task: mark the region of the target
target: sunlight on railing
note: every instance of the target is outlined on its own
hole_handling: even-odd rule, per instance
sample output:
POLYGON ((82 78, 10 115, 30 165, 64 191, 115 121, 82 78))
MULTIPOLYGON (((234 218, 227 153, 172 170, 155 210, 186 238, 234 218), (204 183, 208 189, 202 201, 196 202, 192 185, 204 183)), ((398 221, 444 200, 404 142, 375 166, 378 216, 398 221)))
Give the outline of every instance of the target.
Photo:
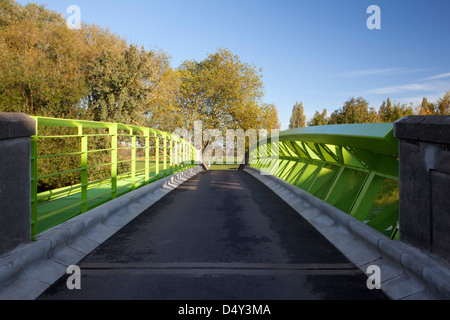
POLYGON ((282 132, 274 139, 269 138, 251 147, 249 155, 250 166, 257 168, 282 179, 310 193, 356 218, 393 239, 398 237, 399 204, 398 163, 398 142, 393 136, 393 124, 355 124, 353 125, 335 125, 301 128, 282 132))
POLYGON ((113 123, 33 117, 36 121, 36 135, 32 137, 32 214, 31 219, 33 236, 76 216, 140 187, 179 171, 193 167, 197 161, 193 146, 188 142, 174 135, 149 128, 113 123))

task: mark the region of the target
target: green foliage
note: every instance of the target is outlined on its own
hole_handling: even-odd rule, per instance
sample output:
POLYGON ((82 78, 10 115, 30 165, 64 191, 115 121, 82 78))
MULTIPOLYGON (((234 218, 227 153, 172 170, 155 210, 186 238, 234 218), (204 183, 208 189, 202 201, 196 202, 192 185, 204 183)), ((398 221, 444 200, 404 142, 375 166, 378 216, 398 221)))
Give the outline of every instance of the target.
MULTIPOLYGON (((95 25, 83 24, 80 30, 69 29, 62 15, 37 4, 20 5, 13 0, 0 0, 0 112, 22 112, 30 115, 113 122, 151 127, 172 133, 179 127, 192 132, 194 122, 200 120, 205 128, 271 129, 280 127, 276 105, 262 103, 263 87, 261 70, 255 66, 242 62, 240 58, 226 49, 220 49, 202 61, 187 60, 177 69, 171 68, 168 55, 164 51, 149 50, 128 44, 123 38, 95 25)), ((39 175, 49 176, 39 182, 41 190, 79 183, 80 175, 76 170, 79 166, 80 159, 76 156, 40 159, 39 175), (62 177, 49 177, 54 171, 72 171, 62 177)), ((64 142, 59 139, 48 139, 39 142, 40 155, 80 152, 80 141, 76 139, 64 142)), ((89 156, 90 167, 106 161, 108 156, 91 152, 89 156)), ((90 141, 90 145, 102 150, 102 140, 90 141)), ((102 173, 93 170, 92 177, 103 178, 102 173)))
POLYGON ((417 111, 418 114, 423 115, 449 115, 450 113, 450 92, 449 90, 446 94, 435 103, 429 102, 427 98, 425 97, 423 98, 422 103, 418 106, 417 111))
POLYGON ((383 101, 383 102, 378 112, 378 115, 380 122, 385 123, 392 123, 401 118, 408 115, 412 115, 413 113, 413 109, 410 105, 409 107, 404 104, 396 103, 392 107, 392 103, 388 97, 387 101, 383 101))
POLYGON ((376 119, 377 115, 375 110, 372 108, 369 109, 367 101, 361 97, 356 99, 352 98, 345 102, 342 108, 335 111, 331 114, 328 124, 339 124, 366 123, 377 122, 376 119))
MULTIPOLYGON (((181 114, 180 119, 183 123, 179 126, 192 133, 195 121, 201 121, 204 129, 241 129, 245 131, 249 129, 265 129, 269 130, 279 127, 278 117, 275 105, 261 104, 261 99, 263 95, 263 85, 261 71, 255 66, 242 62, 238 56, 226 49, 219 49, 216 53, 210 54, 204 61, 187 60, 178 69, 180 80, 179 92, 177 96, 177 107, 176 112, 181 114)), ((212 141, 203 141, 203 149, 212 141)))
POLYGON ((422 103, 417 107, 415 112, 412 104, 409 105, 396 102, 393 104, 389 98, 383 102, 377 111, 373 108, 369 108, 368 102, 361 97, 357 98, 351 98, 344 103, 343 107, 332 112, 330 116, 327 116, 327 110, 324 108, 321 114, 318 110, 307 124, 311 126, 337 124, 366 123, 392 123, 401 118, 410 115, 418 114, 423 115, 441 115, 450 114, 450 90, 445 95, 435 103, 429 102, 427 98, 423 98, 422 103))
POLYGON ((77 32, 67 28, 64 19, 58 14, 35 4, 32 4, 22 7, 11 1, 2 1, 0 24, 4 25, 0 29, 0 110, 24 112, 32 115, 61 116, 70 116, 74 114, 74 107, 86 92, 86 88, 81 70, 83 57, 82 53, 83 47, 77 32))
POLYGON ((437 110, 440 115, 449 115, 450 113, 450 90, 446 92, 446 94, 442 98, 437 101, 437 110))
POLYGON ((262 76, 255 67, 242 62, 238 56, 232 54, 229 50, 219 49, 216 53, 210 54, 204 61, 186 60, 179 69, 181 79, 180 92, 178 100, 179 108, 185 112, 187 121, 186 125, 188 130, 193 128, 193 121, 201 120, 205 128, 241 128, 245 129, 252 126, 254 117, 251 112, 258 108, 258 103, 263 94, 262 76))
POLYGON ((296 102, 293 108, 292 113, 290 120, 289 129, 304 127, 306 126, 306 116, 305 118, 303 104, 301 101, 300 103, 296 102))
POLYGON ((92 113, 93 120, 98 121, 106 121, 123 123, 128 124, 140 124, 144 123, 145 111, 145 105, 151 92, 147 83, 150 79, 152 74, 148 67, 149 62, 152 57, 152 52, 147 52, 143 49, 139 50, 135 46, 131 46, 118 54, 107 50, 103 50, 90 65, 89 75, 87 82, 90 89, 88 97, 87 97, 89 109, 92 113))
POLYGON ((315 113, 311 119, 307 124, 309 126, 313 126, 326 125, 328 124, 327 109, 323 109, 322 113, 318 112, 320 111, 315 111, 315 113))

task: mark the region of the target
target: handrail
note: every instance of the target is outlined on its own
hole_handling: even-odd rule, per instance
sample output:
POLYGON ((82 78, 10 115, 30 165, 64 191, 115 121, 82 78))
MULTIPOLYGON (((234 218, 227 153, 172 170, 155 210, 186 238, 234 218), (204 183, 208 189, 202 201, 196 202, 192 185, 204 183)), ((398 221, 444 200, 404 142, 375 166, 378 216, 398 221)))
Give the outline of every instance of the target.
POLYGON ((393 134, 393 124, 348 124, 308 127, 285 131, 266 137, 250 147, 249 156, 249 165, 280 178, 310 193, 362 221, 391 238, 398 238, 398 168, 398 143, 393 134))
POLYGON ((36 121, 36 135, 32 136, 31 179, 32 196, 31 203, 31 228, 33 237, 48 229, 126 193, 169 175, 195 166, 197 153, 191 143, 175 135, 151 128, 115 123, 41 117, 33 117, 36 121))

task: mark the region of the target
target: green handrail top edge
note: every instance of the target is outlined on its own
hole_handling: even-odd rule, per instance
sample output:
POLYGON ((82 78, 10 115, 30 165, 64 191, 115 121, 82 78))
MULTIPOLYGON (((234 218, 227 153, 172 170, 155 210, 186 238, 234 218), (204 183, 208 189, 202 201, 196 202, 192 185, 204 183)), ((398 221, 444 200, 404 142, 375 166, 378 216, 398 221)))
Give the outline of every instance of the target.
POLYGON ((369 150, 377 153, 393 155, 398 155, 398 139, 393 136, 393 123, 369 123, 367 124, 350 124, 330 125, 306 127, 282 131, 279 134, 279 141, 302 141, 352 147, 369 150))
POLYGON ((137 126, 118 123, 103 122, 88 120, 65 119, 37 116, 32 116, 30 117, 38 121, 38 125, 50 126, 67 127, 72 127, 76 128, 82 125, 88 128, 104 128, 108 129, 117 124, 118 129, 123 129, 127 130, 131 129, 139 131, 143 131, 148 130, 153 133, 161 135, 164 137, 170 137, 176 141, 186 141, 180 138, 175 135, 159 130, 148 127, 141 127, 137 126))

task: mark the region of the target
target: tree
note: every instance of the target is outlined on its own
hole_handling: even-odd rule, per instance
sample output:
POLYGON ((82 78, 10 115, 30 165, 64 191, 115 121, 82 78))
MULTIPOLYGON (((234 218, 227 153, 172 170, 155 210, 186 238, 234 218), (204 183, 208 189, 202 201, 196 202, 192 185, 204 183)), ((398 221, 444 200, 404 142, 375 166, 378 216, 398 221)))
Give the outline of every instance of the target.
POLYGON ((161 52, 156 55, 151 64, 154 70, 152 80, 149 84, 151 87, 152 92, 148 97, 147 107, 145 111, 146 119, 146 125, 153 128, 168 132, 173 132, 178 128, 184 126, 183 118, 183 114, 179 109, 177 103, 181 79, 180 78, 180 73, 170 67, 169 60, 165 53, 161 52))
POLYGON ((263 124, 264 124, 264 126, 267 130, 271 129, 276 130, 280 130, 281 126, 278 115, 278 111, 276 105, 272 103, 273 104, 263 104, 261 107, 262 110, 261 115, 261 119, 258 121, 263 124))
POLYGON ((422 100, 422 102, 417 108, 417 113, 420 115, 449 115, 450 113, 450 91, 448 91, 443 97, 439 99, 434 103, 430 102, 425 96, 422 100))
POLYGON ((378 112, 379 121, 385 123, 392 123, 401 118, 408 115, 412 115, 413 113, 413 108, 404 104, 396 103, 392 107, 392 103, 388 97, 386 102, 384 100, 378 112))
MULTIPOLYGON (((177 106, 175 110, 182 123, 182 128, 189 132, 193 132, 195 121, 201 121, 204 129, 217 129, 223 131, 227 129, 241 129, 245 131, 249 129, 269 129, 274 124, 273 117, 264 116, 268 106, 261 103, 261 99, 263 95, 263 85, 261 71, 255 66, 242 62, 240 58, 227 49, 219 49, 216 53, 210 54, 204 61, 187 60, 179 68, 180 86, 177 99, 177 106)), ((204 149, 212 141, 204 139, 202 148, 204 149)))
POLYGON ((447 91, 443 98, 439 99, 437 102, 437 108, 440 115, 449 115, 450 113, 450 90, 448 91, 447 91))
POLYGON ((154 53, 145 51, 143 48, 139 49, 133 45, 121 52, 115 53, 104 49, 90 66, 89 76, 87 80, 90 92, 87 98, 89 107, 95 121, 108 121, 124 123, 128 124, 141 125, 145 124, 145 114, 150 95, 152 91, 150 85, 153 79, 153 73, 150 67, 151 60, 154 58, 154 53))
POLYGON ((312 126, 327 125, 329 120, 328 121, 327 113, 327 109, 323 109, 322 113, 318 112, 320 111, 315 111, 315 113, 311 119, 307 124, 308 126, 312 126))
POLYGON ((68 29, 62 16, 39 5, 31 4, 23 7, 10 0, 1 2, 0 21, 0 71, 0 109, 4 111, 24 112, 31 115, 62 116, 74 116, 74 107, 86 93, 86 87, 82 71, 84 45, 78 31, 68 29))
POLYGON ((425 97, 424 97, 421 104, 419 105, 418 110, 418 114, 421 115, 433 115, 437 114, 437 110, 436 105, 428 101, 429 100, 425 97))
POLYGON ((293 108, 292 113, 290 120, 289 129, 304 127, 306 126, 306 118, 304 114, 304 110, 302 102, 298 103, 299 102, 296 102, 293 108))
POLYGON ((379 109, 378 114, 379 117, 381 122, 391 122, 391 116, 393 111, 392 104, 390 98, 387 98, 387 101, 383 101, 383 102, 379 109))
POLYGON ((335 111, 331 114, 328 124, 341 124, 364 123, 369 123, 378 122, 378 117, 376 111, 372 108, 369 109, 367 101, 361 97, 357 98, 358 99, 352 98, 347 100, 342 108, 335 111))

